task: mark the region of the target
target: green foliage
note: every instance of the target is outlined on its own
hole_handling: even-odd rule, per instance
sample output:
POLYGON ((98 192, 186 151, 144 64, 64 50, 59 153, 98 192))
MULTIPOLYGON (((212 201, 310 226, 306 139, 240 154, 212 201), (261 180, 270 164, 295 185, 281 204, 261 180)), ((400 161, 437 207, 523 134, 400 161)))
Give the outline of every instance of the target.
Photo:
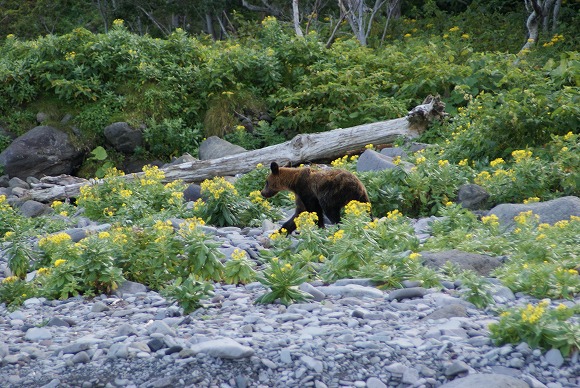
POLYGON ((159 158, 167 158, 167 156, 180 156, 185 153, 196 154, 202 138, 202 132, 198 126, 191 128, 187 127, 183 119, 179 118, 177 119, 163 119, 161 123, 157 123, 153 120, 149 120, 143 134, 148 149, 152 156, 159 158))
POLYGON ((223 277, 223 273, 224 267, 220 260, 223 256, 217 248, 221 245, 217 242, 214 242, 207 239, 204 232, 200 230, 195 223, 188 223, 180 229, 180 234, 184 241, 185 247, 183 254, 184 257, 177 272, 180 273, 193 273, 198 279, 220 281, 223 277))
POLYGON ((129 220, 129 222, 149 217, 161 211, 172 212, 176 216, 181 216, 185 211, 183 200, 183 190, 185 186, 179 181, 163 184, 164 173, 155 166, 145 166, 141 175, 130 180, 115 168, 109 169, 102 184, 91 186, 83 186, 77 201, 78 205, 83 207, 87 216, 97 220, 105 221, 118 220, 129 220))
MULTIPOLYGON (((222 177, 216 177, 210 180, 206 180, 201 183, 201 193, 204 199, 200 199, 194 203, 194 214, 208 223, 220 226, 244 225, 255 226, 260 225, 264 219, 272 219, 276 220, 281 217, 281 213, 279 209, 275 208, 256 190, 250 192, 245 195, 241 195, 233 184, 228 182, 222 177)), ((245 191, 252 189, 257 182, 252 182, 246 179, 240 184, 241 189, 245 191)), ((251 176, 262 175, 264 169, 258 166, 258 171, 251 176)))
POLYGON ((262 303, 266 304, 271 303, 279 299, 282 304, 286 305, 311 299, 311 295, 297 288, 297 287, 308 279, 308 275, 301 266, 294 265, 282 262, 276 257, 271 260, 267 267, 258 278, 259 282, 271 290, 256 299, 256 303, 262 303))
POLYGON ((202 298, 212 295, 212 286, 209 284, 199 280, 191 273, 187 278, 177 277, 173 283, 163 288, 162 293, 165 296, 178 302, 183 309, 186 315, 194 311, 201 306, 200 302, 202 298))
POLYGON ((12 276, 4 279, 0 285, 0 303, 5 303, 9 310, 16 310, 25 300, 36 296, 38 292, 37 288, 34 284, 18 278, 17 276, 12 276))
POLYGON ((366 187, 373 207, 373 213, 378 216, 383 215, 392 210, 399 210, 408 216, 429 215, 434 214, 448 202, 456 197, 457 188, 468 181, 472 173, 468 167, 450 163, 447 159, 442 159, 431 150, 424 154, 420 153, 410 159, 417 165, 409 171, 400 168, 359 174, 366 187))
POLYGON ((495 302, 490 292, 491 288, 491 284, 484 278, 476 274, 475 272, 466 270, 462 272, 459 278, 461 281, 461 285, 460 290, 462 298, 472 303, 479 308, 484 308, 495 302))
POLYGON ((554 348, 560 350, 564 357, 580 348, 580 325, 569 319, 579 311, 561 304, 555 308, 549 308, 549 301, 544 300, 536 305, 529 304, 525 307, 518 307, 506 310, 500 316, 499 322, 490 324, 491 337, 498 346, 507 343, 517 344, 525 341, 533 348, 540 347, 544 349, 554 348))
POLYGON ((253 264, 251 260, 249 260, 246 253, 240 249, 236 248, 232 254, 231 259, 226 262, 224 268, 224 280, 229 284, 246 284, 256 280, 256 273, 253 268, 253 264))

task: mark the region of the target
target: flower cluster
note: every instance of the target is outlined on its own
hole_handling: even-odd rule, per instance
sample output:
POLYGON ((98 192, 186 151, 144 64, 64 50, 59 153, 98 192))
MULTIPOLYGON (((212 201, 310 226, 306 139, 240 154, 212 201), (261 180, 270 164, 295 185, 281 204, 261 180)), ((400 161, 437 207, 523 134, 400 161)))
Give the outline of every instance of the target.
POLYGON ((301 230, 311 228, 317 225, 318 219, 318 215, 314 212, 302 212, 301 214, 294 219, 297 229, 297 230, 301 230))
POLYGON ((536 323, 542 316, 545 312, 546 308, 550 303, 546 300, 540 302, 537 306, 533 306, 532 304, 528 304, 525 309, 521 313, 521 321, 532 324, 536 323))
POLYGON ((210 180, 206 180, 201 183, 201 193, 208 193, 215 199, 220 199, 224 193, 230 193, 237 196, 237 191, 234 185, 227 181, 222 177, 217 177, 210 180))
POLYGON ((359 217, 362 215, 369 215, 371 210, 371 204, 369 203, 365 203, 354 200, 348 203, 345 207, 345 214, 348 216, 354 216, 359 217))

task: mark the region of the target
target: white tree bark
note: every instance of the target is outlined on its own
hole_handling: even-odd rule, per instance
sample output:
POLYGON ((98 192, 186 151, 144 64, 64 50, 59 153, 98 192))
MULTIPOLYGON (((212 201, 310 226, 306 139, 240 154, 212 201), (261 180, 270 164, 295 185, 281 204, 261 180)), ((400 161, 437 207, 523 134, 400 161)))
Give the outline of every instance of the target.
MULTIPOLYGON (((282 165, 297 164, 319 160, 329 160, 344 156, 347 152, 363 149, 366 144, 390 144, 400 137, 414 138, 420 135, 428 126, 430 122, 446 115, 444 111, 445 104, 437 97, 429 96, 424 103, 411 110, 406 117, 347 128, 341 128, 326 132, 311 134, 301 134, 296 136, 290 141, 256 150, 215 159, 189 162, 164 168, 165 182, 180 180, 187 182, 198 182, 218 176, 233 175, 253 170, 258 164, 269 165, 273 160, 282 165)), ((80 187, 102 182, 97 180, 91 180, 62 185, 54 184, 41 184, 28 191, 27 197, 41 202, 49 202, 78 196, 80 192, 80 187)), ((143 175, 143 173, 125 175, 125 179, 131 180, 143 175)))
POLYGON ((293 19, 294 27, 296 33, 298 37, 303 37, 304 35, 300 26, 300 18, 299 5, 298 0, 292 0, 293 15, 293 19))

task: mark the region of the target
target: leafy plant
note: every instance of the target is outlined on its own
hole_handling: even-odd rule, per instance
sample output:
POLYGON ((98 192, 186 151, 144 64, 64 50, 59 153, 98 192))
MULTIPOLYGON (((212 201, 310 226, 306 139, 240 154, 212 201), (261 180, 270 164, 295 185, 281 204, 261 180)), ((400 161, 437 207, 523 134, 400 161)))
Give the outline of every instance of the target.
POLYGON ((580 326, 569 319, 578 311, 561 304, 554 308, 550 308, 547 299, 535 305, 529 304, 524 307, 518 307, 506 310, 501 313, 499 322, 490 324, 489 328, 494 342, 499 345, 510 343, 516 344, 525 341, 533 348, 540 347, 546 349, 555 348, 560 350, 565 357, 572 352, 580 348, 580 326))
POLYGON ((212 286, 209 284, 198 280, 194 274, 190 274, 187 278, 177 277, 173 283, 163 288, 162 293, 165 296, 169 298, 174 299, 178 302, 183 309, 186 315, 194 311, 201 306, 200 301, 203 298, 212 294, 212 286))
POLYGON ((277 258, 272 258, 266 269, 258 276, 258 281, 271 290, 256 299, 256 303, 261 303, 266 304, 271 303, 279 299, 282 304, 286 305, 311 299, 311 295, 299 289, 298 286, 308 280, 308 275, 300 266, 282 262, 277 258))

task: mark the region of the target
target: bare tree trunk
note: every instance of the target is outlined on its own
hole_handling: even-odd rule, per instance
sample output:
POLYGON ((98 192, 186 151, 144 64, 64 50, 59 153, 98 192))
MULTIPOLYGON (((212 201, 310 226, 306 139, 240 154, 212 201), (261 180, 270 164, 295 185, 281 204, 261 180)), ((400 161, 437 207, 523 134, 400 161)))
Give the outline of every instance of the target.
POLYGON ((211 36, 213 41, 216 41, 217 39, 214 29, 212 16, 208 11, 205 15, 206 25, 207 31, 211 36))
MULTIPOLYGON (((258 163, 267 165, 274 161, 283 165, 288 164, 297 164, 310 161, 321 160, 328 160, 343 156, 350 151, 362 149, 366 144, 386 144, 391 143, 400 137, 415 138, 426 129, 431 122, 446 115, 444 111, 446 105, 437 97, 429 96, 424 103, 411 110, 406 117, 347 128, 336 129, 331 131, 313 134, 301 134, 284 143, 267 147, 261 149, 215 159, 189 162, 163 168, 166 182, 181 180, 188 182, 200 181, 218 176, 233 175, 250 171, 254 169, 258 163)), ((29 190, 27 198, 43 202, 49 202, 59 199, 64 199, 78 196, 80 192, 80 187, 92 184, 100 184, 102 181, 85 181, 77 183, 61 185, 55 184, 35 184, 33 189, 29 190)), ((126 175, 124 179, 132 180, 143 175, 143 173, 126 175)))
POLYGON ((381 47, 384 42, 388 28, 391 19, 394 18, 395 14, 397 8, 400 8, 400 0, 391 0, 387 6, 387 18, 383 32, 380 43, 381 47))
POLYGON ((298 0, 292 0, 293 18, 294 28, 297 36, 301 37, 305 37, 301 29, 300 24, 300 16, 298 0))
POLYGON ((538 41, 541 25, 545 32, 551 31, 555 34, 557 27, 559 11, 561 7, 561 0, 525 0, 526 9, 530 12, 526 24, 528 31, 528 38, 527 40, 520 50, 520 54, 523 50, 528 50, 535 45, 538 41), (550 26, 550 20, 552 25, 550 26))

